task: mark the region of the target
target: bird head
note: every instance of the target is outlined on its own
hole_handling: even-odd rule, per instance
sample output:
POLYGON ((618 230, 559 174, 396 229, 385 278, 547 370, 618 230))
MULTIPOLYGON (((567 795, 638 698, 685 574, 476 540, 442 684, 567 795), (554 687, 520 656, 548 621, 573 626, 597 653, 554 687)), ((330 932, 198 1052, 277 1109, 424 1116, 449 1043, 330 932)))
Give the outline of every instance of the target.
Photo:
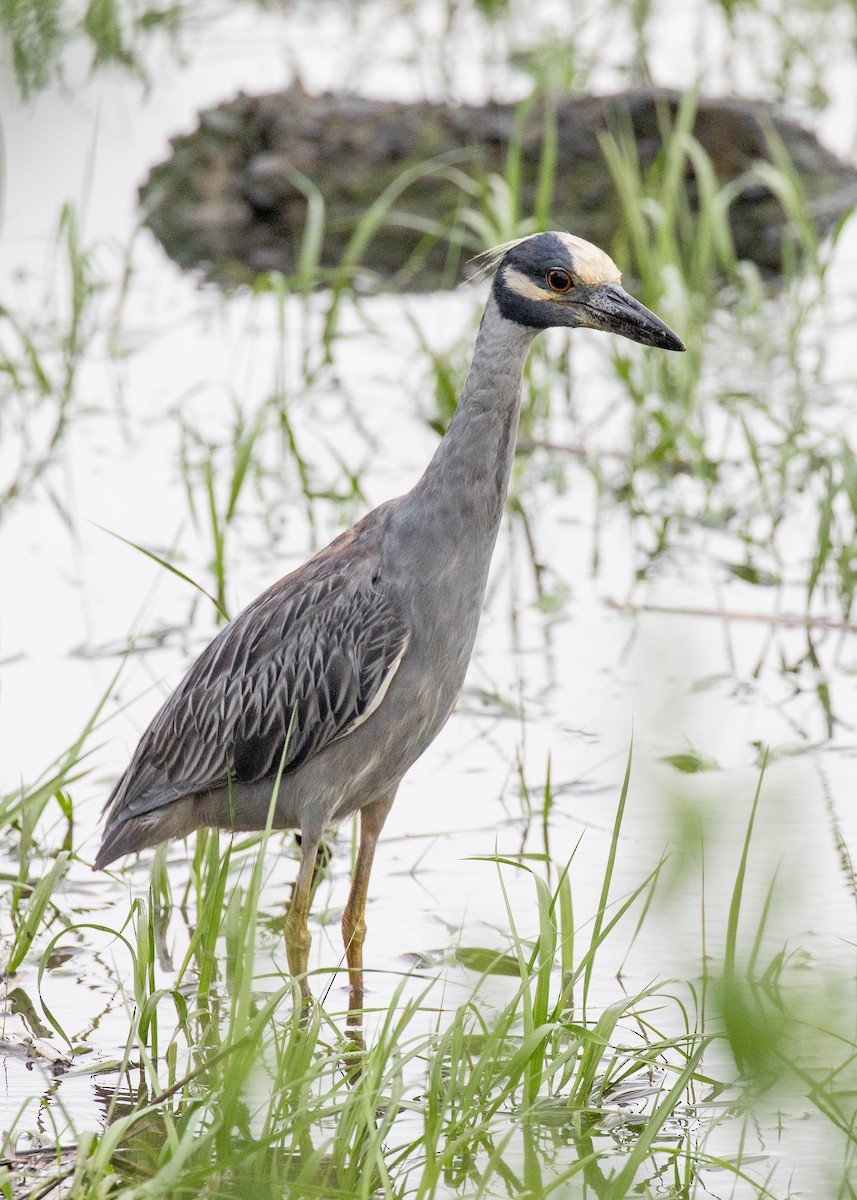
POLYGON ((684 351, 685 345, 664 322, 622 288, 620 272, 609 256, 591 243, 564 232, 546 232, 524 238, 506 247, 496 273, 493 290, 501 315, 515 323, 534 329, 553 327, 583 327, 613 332, 643 344, 674 351, 684 351))

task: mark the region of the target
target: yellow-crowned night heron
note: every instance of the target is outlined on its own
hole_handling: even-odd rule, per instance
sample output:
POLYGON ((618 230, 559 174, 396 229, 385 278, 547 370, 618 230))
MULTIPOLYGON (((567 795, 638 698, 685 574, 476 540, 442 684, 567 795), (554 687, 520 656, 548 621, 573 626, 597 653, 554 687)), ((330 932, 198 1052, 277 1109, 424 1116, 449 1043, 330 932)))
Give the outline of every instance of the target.
POLYGON ((320 840, 328 825, 360 811, 360 846, 342 925, 351 986, 351 1008, 362 1008, 362 954, 368 881, 376 842, 402 777, 447 722, 460 693, 472 651, 513 460, 525 359, 535 335, 545 327, 583 327, 611 331, 646 345, 676 351, 685 347, 661 320, 623 290, 617 266, 597 247, 565 233, 542 233, 504 247, 477 339, 472 366, 453 420, 423 476, 408 494, 382 504, 304 565, 263 593, 215 637, 150 724, 108 802, 106 830, 94 866, 102 868, 120 856, 207 826, 241 830, 264 829, 278 771, 283 771, 275 806, 274 827, 301 830, 301 862, 286 922, 287 962, 306 996, 311 884, 320 840))

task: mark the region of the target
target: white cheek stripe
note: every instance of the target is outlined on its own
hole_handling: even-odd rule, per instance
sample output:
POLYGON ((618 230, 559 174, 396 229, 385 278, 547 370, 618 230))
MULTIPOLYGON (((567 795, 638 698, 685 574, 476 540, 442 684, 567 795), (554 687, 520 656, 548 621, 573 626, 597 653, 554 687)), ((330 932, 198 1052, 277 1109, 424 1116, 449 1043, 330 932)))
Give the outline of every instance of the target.
POLYGON ((537 301, 552 301, 561 300, 562 296, 547 289, 539 287, 533 280, 512 266, 505 268, 503 275, 504 281, 511 291, 524 298, 537 301))

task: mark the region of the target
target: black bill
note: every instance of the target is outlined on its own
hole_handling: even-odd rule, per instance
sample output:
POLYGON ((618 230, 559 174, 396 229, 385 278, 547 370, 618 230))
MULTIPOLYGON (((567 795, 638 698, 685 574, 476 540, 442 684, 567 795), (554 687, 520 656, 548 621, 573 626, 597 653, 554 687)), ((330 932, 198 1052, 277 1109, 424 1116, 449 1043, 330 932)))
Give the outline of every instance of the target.
POLYGON ((616 333, 643 344, 672 351, 684 351, 686 347, 679 337, 658 317, 617 284, 607 283, 596 287, 586 301, 585 309, 594 327, 616 333))

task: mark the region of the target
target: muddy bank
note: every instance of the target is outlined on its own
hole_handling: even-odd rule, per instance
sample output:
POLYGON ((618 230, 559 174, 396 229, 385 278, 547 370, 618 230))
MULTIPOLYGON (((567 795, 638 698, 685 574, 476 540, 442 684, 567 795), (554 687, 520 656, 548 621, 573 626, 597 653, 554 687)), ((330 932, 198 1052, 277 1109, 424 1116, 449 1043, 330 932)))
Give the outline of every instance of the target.
MULTIPOLYGON (((673 123, 681 96, 677 92, 636 90, 609 96, 560 97, 528 107, 495 103, 479 106, 386 102, 333 93, 315 97, 294 86, 282 93, 238 97, 203 113, 196 131, 172 140, 172 157, 153 168, 140 193, 145 221, 175 261, 226 284, 252 280, 258 273, 275 269, 291 275, 298 268, 309 209, 323 216, 320 265, 335 271, 345 259, 393 287, 419 290, 453 285, 476 246, 451 246, 444 233, 456 226, 461 209, 476 206, 489 176, 505 172, 511 146, 520 143, 521 212, 536 211, 546 128, 555 128, 556 163, 549 223, 609 246, 622 217, 600 139, 633 137, 643 170, 654 162, 673 123), (358 253, 353 240, 359 224, 388 188, 383 215, 358 253)), ((698 104, 693 133, 709 157, 719 184, 739 181, 729 212, 736 253, 775 273, 782 265, 785 218, 780 202, 752 169, 757 163, 773 161, 772 137, 780 142, 792 160, 818 231, 825 234, 844 210, 857 200, 857 172, 824 148, 813 134, 765 105, 745 101, 703 99, 698 104)), ((684 179, 691 206, 698 202, 698 182, 690 165, 684 179)))

